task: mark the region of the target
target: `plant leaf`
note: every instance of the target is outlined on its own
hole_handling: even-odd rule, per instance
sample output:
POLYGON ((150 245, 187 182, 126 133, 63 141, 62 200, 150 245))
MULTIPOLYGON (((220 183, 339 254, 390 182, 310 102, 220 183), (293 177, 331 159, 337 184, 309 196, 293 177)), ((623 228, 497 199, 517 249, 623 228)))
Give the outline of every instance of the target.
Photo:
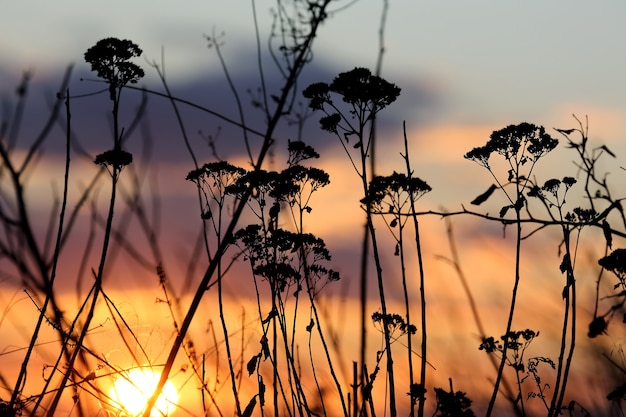
POLYGON ((306 327, 306 331, 310 333, 312 330, 315 324, 314 320, 311 317, 310 322, 306 327))
POLYGON ((497 186, 493 184, 491 184, 489 188, 483 193, 478 196, 474 199, 471 202, 472 205, 479 205, 485 202, 493 193, 497 188, 497 186))
POLYGON ((603 232, 608 248, 611 249, 612 247, 612 235, 611 228, 609 224, 606 220, 603 220, 602 225, 603 232))
POLYGON ((262 408, 265 404, 265 395, 266 387, 263 381, 263 380, 262 376, 261 378, 260 376, 258 385, 259 395, 259 403, 262 408))
POLYGON ((246 366, 248 373, 249 376, 253 374, 256 368, 256 365, 258 361, 260 355, 256 354, 258 355, 254 355, 248 362, 246 366))
POLYGON ((614 158, 617 156, 611 151, 610 151, 606 145, 603 145, 599 148, 601 149, 608 153, 608 154, 614 158))
POLYGON ((565 135, 568 135, 574 132, 575 129, 563 129, 555 128, 556 131, 565 135))
POLYGON ((264 358, 265 361, 269 356, 270 358, 270 350, 267 337, 263 335, 260 342, 262 346, 262 350, 264 358))
POLYGON ((253 412, 256 405, 257 400, 256 399, 256 395, 253 397, 252 397, 250 401, 246 407, 242 414, 242 417, 251 417, 253 412))
POLYGON ((561 263, 559 268, 562 274, 563 273, 564 273, 571 269, 571 264, 569 254, 566 253, 563 257, 563 259, 561 263))

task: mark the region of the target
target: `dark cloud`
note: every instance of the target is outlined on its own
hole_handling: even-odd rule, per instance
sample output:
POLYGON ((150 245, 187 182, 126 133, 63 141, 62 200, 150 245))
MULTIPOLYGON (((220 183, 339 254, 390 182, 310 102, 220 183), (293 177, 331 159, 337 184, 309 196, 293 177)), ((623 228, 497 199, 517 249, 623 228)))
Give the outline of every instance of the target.
MULTIPOLYGON (((121 122, 127 132, 126 147, 137 156, 151 149, 156 159, 170 162, 191 161, 182 130, 169 99, 146 92, 145 116, 136 126, 132 123, 140 108, 142 93, 136 90, 125 90, 122 97, 121 122)), ((72 140, 76 149, 94 155, 110 148, 112 143, 112 127, 111 104, 105 91, 106 87, 82 64, 75 67, 70 82, 72 140)), ((177 103, 183 126, 190 145, 200 161, 212 158, 212 151, 208 144, 208 137, 213 138, 219 157, 227 159, 245 155, 244 137, 241 128, 210 113, 183 103, 177 103)), ((281 153, 288 138, 293 140, 302 135, 304 140, 321 150, 335 143, 334 138, 319 129, 318 121, 322 114, 310 113, 301 131, 297 125, 297 113, 307 109, 307 104, 300 92, 311 83, 321 81, 330 82, 338 73, 352 68, 331 68, 313 63, 303 72, 294 97, 292 113, 283 119, 273 136, 277 140, 276 151, 281 153)), ((191 78, 168 81, 173 96, 202 107, 239 123, 241 120, 235 97, 223 72, 212 72, 191 78)), ((383 131, 401 129, 402 121, 419 119, 421 114, 428 114, 436 110, 439 102, 436 92, 423 82, 407 79, 388 79, 402 88, 402 95, 379 119, 379 128, 383 131)), ((255 131, 263 133, 266 125, 265 114, 256 104, 261 101, 260 89, 262 85, 257 65, 248 58, 255 55, 243 51, 229 65, 230 76, 239 96, 246 126, 255 131)), ((40 133, 60 85, 62 77, 60 72, 55 76, 49 76, 44 79, 32 78, 18 143, 20 148, 27 148, 40 133)), ((13 93, 21 81, 0 73, 0 90, 4 104, 4 118, 9 120, 17 98, 13 93)), ((265 84, 269 97, 269 108, 274 107, 271 97, 280 95, 283 79, 269 60, 265 69, 265 84)), ((65 113, 62 109, 60 119, 51 133, 45 148, 48 152, 62 151, 65 138, 63 130, 65 113)), ((154 70, 144 65, 147 75, 137 86, 161 93, 165 91, 154 70)), ((248 132, 249 142, 253 150, 260 144, 261 138, 253 132, 248 132)))

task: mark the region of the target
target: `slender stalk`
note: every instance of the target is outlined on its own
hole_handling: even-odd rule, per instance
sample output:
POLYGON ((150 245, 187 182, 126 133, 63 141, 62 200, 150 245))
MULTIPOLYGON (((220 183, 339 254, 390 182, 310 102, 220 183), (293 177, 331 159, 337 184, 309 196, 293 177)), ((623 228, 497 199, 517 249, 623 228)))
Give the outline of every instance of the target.
MULTIPOLYGON (((20 371, 16 388, 11 399, 13 405, 17 399, 17 395, 21 390, 21 378, 25 377, 26 373, 26 367, 29 362, 30 355, 37 339, 43 318, 44 318, 48 303, 53 293, 53 284, 55 280, 63 232, 69 187, 70 155, 70 140, 69 129, 71 117, 69 94, 67 89, 65 102, 67 127, 65 165, 63 195, 59 216, 59 221, 53 257, 49 289, 46 293, 46 297, 43 305, 41 311, 26 357, 22 363, 23 374, 20 371)), ((43 397, 42 394, 32 412, 34 412, 43 397)))
MULTIPOLYGON (((367 221, 363 228, 363 234, 361 250, 360 277, 360 289, 359 293, 360 307, 360 322, 361 326, 360 335, 360 362, 362 370, 366 360, 367 342, 367 307, 368 287, 367 283, 369 259, 370 237, 367 221)), ((379 37, 379 45, 376 64, 375 74, 380 77, 382 70, 383 58, 385 50, 384 43, 384 37, 389 4, 388 0, 383 0, 383 5, 378 33, 379 37)), ((376 119, 374 110, 374 116, 371 120, 370 161, 370 171, 372 176, 375 176, 376 158, 376 119)), ((361 373, 359 382, 363 390, 365 386, 364 375, 361 373)), ((353 399, 355 406, 359 403, 357 395, 358 391, 354 390, 355 399, 353 399)))
MULTIPOLYGON (((47 320, 46 315, 49 304, 54 312, 53 322, 60 325, 62 318, 61 310, 57 304, 53 289, 60 242, 57 242, 56 254, 53 258, 54 267, 51 276, 48 278, 48 268, 35 240, 28 214, 24 197, 24 191, 20 177, 37 148, 47 136, 58 114, 62 100, 57 99, 50 117, 47 122, 19 169, 15 168, 10 159, 10 147, 5 147, 0 141, 0 156, 3 163, 3 169, 7 169, 13 185, 18 214, 17 224, 27 244, 27 253, 33 257, 38 271, 42 281, 39 285, 45 293, 45 298, 32 335, 12 393, 10 403, 14 405, 22 391, 27 375, 27 367, 37 342, 43 321, 47 320)), ((61 86, 61 92, 67 89, 72 67, 68 67, 61 86)), ((66 204, 67 185, 64 185, 64 202, 60 207, 64 216, 66 204)), ((64 175, 68 175, 68 166, 69 160, 66 160, 66 171, 64 175)), ((66 100, 66 108, 69 118, 69 104, 66 100)), ((59 226, 62 234, 62 220, 59 226)), ((66 135, 66 144, 70 136, 66 135)), ((15 134, 17 134, 17 128, 14 128, 15 134)))
MULTIPOLYGON (((384 288, 383 273, 375 230, 371 213, 371 209, 367 211, 367 222, 372 238, 372 247, 375 264, 381 311, 383 317, 387 317, 386 297, 384 288)), ((383 325, 384 341, 387 363, 386 365, 387 377, 389 385, 389 404, 390 416, 394 417, 397 415, 395 391, 395 382, 393 357, 391 347, 391 336, 390 331, 387 325, 383 325)))
POLYGON ((569 261, 566 265, 566 286, 563 293, 565 305, 561 343, 557 368, 557 374, 554 389, 554 395, 551 402, 549 413, 549 417, 555 416, 559 414, 563 403, 570 368, 574 350, 576 337, 576 283, 573 270, 574 264, 574 258, 572 254, 570 241, 571 231, 565 224, 562 228, 564 239, 565 253, 569 261), (568 332, 568 324, 570 327, 570 333, 569 348, 567 358, 565 358, 566 341, 568 332), (571 310, 571 320, 568 316, 571 310))
MULTIPOLYGON (((368 273, 370 238, 368 225, 367 222, 363 225, 363 233, 361 249, 361 258, 359 276, 359 289, 360 323, 360 350, 359 363, 361 364, 360 368, 364 370, 363 366, 366 362, 367 340, 367 325, 368 321, 367 312, 368 286, 368 273)), ((362 371, 360 374, 359 383, 361 387, 361 390, 365 388, 365 376, 362 371)), ((358 399, 355 395, 354 403, 358 405, 358 399)))
MULTIPOLYGON (((420 384, 423 389, 420 397, 418 400, 418 416, 423 417, 424 413, 425 399, 424 395, 425 391, 426 383, 427 351, 427 328, 426 307, 425 284, 425 276, 423 266, 422 249, 419 228, 418 216, 416 215, 415 198, 410 198, 410 206, 415 234, 415 242, 418 261, 420 289, 421 323, 421 333, 422 337, 421 350, 420 384)), ((410 163, 408 141, 406 131, 406 123, 403 124, 405 154, 404 155, 408 179, 409 177, 409 181, 412 175, 412 171, 410 163)), ((411 353, 411 342, 409 333, 409 338, 408 342, 409 348, 409 356, 411 353)), ((412 402, 411 412, 413 416, 414 410, 414 405, 412 402)), ((407 304, 407 324, 409 324, 408 319, 408 301, 407 304)), ((411 380, 412 378, 412 369, 411 371, 411 380)))
MULTIPOLYGON (((89 330, 89 327, 94 316, 97 303, 99 296, 102 291, 102 286, 106 263, 113 226, 113 221, 117 192, 117 184, 121 171, 123 167, 116 164, 111 164, 111 192, 107 217, 104 233, 103 242, 98 269, 94 276, 94 283, 92 299, 85 321, 75 344, 75 348, 71 354, 67 364, 68 372, 64 373, 63 377, 60 383, 60 388, 56 393, 47 412, 47 416, 53 417, 68 380, 73 373, 74 364, 81 351, 84 340, 89 330)), ((122 87, 117 88, 117 95, 113 95, 114 137, 114 150, 121 150, 122 134, 119 130, 118 114, 119 108, 119 99, 121 95, 122 87)))
MULTIPOLYGON (((506 363, 508 348, 508 336, 511 330, 517 298, 517 293, 520 280, 521 246, 522 231, 521 214, 521 208, 516 208, 516 238, 515 261, 515 276, 514 285, 512 291, 510 307, 507 322, 502 352, 502 356, 498 370, 491 398, 489 402, 486 417, 491 416, 499 390, 500 385, 503 375, 504 367, 506 363)), ((521 195, 521 192, 519 188, 519 184, 516 184, 517 188, 517 193, 518 199, 521 195)))
MULTIPOLYGON (((473 319, 478 331, 479 336, 483 339, 487 337, 474 297, 469 286, 467 278, 462 270, 453 232, 452 223, 448 217, 446 217, 447 235, 451 256, 449 260, 461 282, 464 291, 468 300, 472 314, 473 319)), ((513 390, 507 378, 503 374, 502 384, 506 398, 510 401, 514 408, 514 411, 517 416, 521 416, 522 414, 517 404, 513 390)), ((497 358, 493 355, 488 355, 496 373, 498 370, 498 363, 497 358)))

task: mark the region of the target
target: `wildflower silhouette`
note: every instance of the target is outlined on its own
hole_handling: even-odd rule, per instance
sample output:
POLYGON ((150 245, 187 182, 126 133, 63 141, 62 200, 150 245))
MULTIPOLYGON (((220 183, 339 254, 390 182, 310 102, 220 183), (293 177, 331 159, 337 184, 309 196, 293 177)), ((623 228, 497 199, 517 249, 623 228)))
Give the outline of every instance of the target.
POLYGON ((626 249, 622 248, 616 249, 607 256, 602 258, 598 261, 599 265, 608 270, 612 272, 617 276, 620 281, 621 286, 622 284, 623 286, 626 278, 626 249))
POLYGON ((314 148, 300 140, 294 141, 288 140, 288 151, 289 155, 287 163, 289 167, 290 166, 296 165, 305 160, 312 159, 318 159, 320 156, 315 150, 314 148))
POLYGON ((454 392, 451 387, 450 393, 442 388, 434 388, 436 396, 437 406, 434 416, 437 417, 474 417, 475 415, 471 409, 472 400, 467 397, 466 393, 459 391, 454 392))
POLYGON ((380 77, 371 74, 370 70, 357 67, 350 71, 341 73, 329 84, 320 82, 309 85, 303 92, 304 97, 308 99, 310 108, 323 111, 327 115, 320 119, 321 129, 338 134, 340 129, 347 144, 351 135, 357 136, 357 141, 354 145, 355 149, 362 146, 364 124, 373 118, 380 111, 396 100, 400 93, 400 88, 380 77), (331 97, 331 93, 340 95, 343 101, 349 105, 351 118, 345 116, 331 97), (359 123, 354 127, 350 121, 352 117, 359 123))
MULTIPOLYGON (((565 177, 561 180, 554 178, 548 180, 540 187, 537 185, 532 185, 528 191, 527 196, 539 199, 549 211, 554 207, 558 209, 560 214, 563 207, 566 201, 566 195, 572 186, 577 182, 575 178, 571 177, 565 177)), ((570 213, 564 215, 566 216, 570 213)))
MULTIPOLYGON (((572 185, 576 183, 575 179, 571 177, 564 177, 562 181, 554 178, 547 180, 541 188, 537 188, 532 190, 536 195, 539 199, 546 200, 545 192, 550 194, 555 198, 553 199, 558 199, 558 192, 562 183, 565 187, 565 192, 567 192, 572 185)), ((557 206, 561 204, 554 201, 548 201, 549 204, 553 206, 557 206)))
MULTIPOLYGON (((540 158, 556 148, 558 141, 545 132, 545 127, 524 122, 517 125, 510 125, 498 131, 494 131, 486 145, 474 148, 465 154, 465 158, 473 161, 484 167, 490 172, 497 182, 497 187, 504 191, 511 204, 504 206, 500 211, 500 217, 504 217, 508 210, 512 208, 519 212, 525 206, 525 199, 521 192, 527 185, 534 166, 540 158), (489 162, 490 156, 495 153, 503 156, 510 166, 507 177, 507 182, 517 184, 517 191, 515 196, 510 195, 492 170, 489 162), (531 165, 527 172, 522 172, 522 166, 531 165)), ((497 189, 492 185, 489 189, 474 200, 472 204, 481 204, 497 189)))
MULTIPOLYGON (((508 202, 499 210, 499 217, 504 219, 509 210, 513 209, 515 213, 516 239, 516 249, 515 276, 505 334, 507 339, 514 334, 511 330, 517 298, 517 291, 521 277, 520 272, 522 229, 522 209, 528 204, 524 192, 533 186, 530 179, 536 163, 544 156, 557 147, 558 141, 545 132, 545 127, 524 122, 517 125, 510 125, 504 128, 493 132, 485 145, 474 148, 465 154, 465 158, 487 169, 496 183, 472 201, 473 204, 482 204, 498 189, 502 190, 508 202), (493 154, 502 155, 509 167, 506 180, 499 178, 493 170, 489 161, 493 154), (514 191, 509 191, 512 185, 514 191)), ((505 365, 508 359, 507 351, 511 347, 515 347, 505 342, 501 349, 501 357, 494 386, 486 415, 490 417, 500 388, 505 365)), ((498 349, 498 345, 481 345, 483 349, 498 349)), ((537 196, 542 195, 535 188, 530 194, 537 196)), ((547 189, 552 189, 555 184, 550 182, 547 189)), ((569 292, 570 280, 566 286, 569 292)), ((516 372, 519 386, 519 373, 516 372)))
POLYGON ((217 161, 219 162, 206 163, 201 167, 189 172, 186 179, 195 183, 200 191, 203 198, 203 207, 201 213, 201 218, 205 220, 211 219, 215 232, 219 235, 221 220, 221 214, 226 202, 227 194, 226 189, 237 181, 240 177, 246 173, 245 169, 233 165, 225 161, 217 161), (216 220, 213 215, 212 203, 217 204, 217 209, 218 215, 216 220))
MULTIPOLYGON (((367 133, 367 126, 380 111, 395 101, 401 92, 400 88, 378 76, 372 75, 371 71, 365 68, 357 67, 349 71, 338 74, 330 84, 322 82, 313 83, 303 90, 303 96, 309 100, 309 107, 314 110, 321 111, 325 114, 319 121, 322 129, 337 136, 354 169, 360 178, 363 189, 363 197, 367 203, 369 199, 369 187, 368 162, 374 136, 372 132, 367 133), (334 96, 339 96, 344 104, 334 101, 334 96), (352 149, 347 149, 352 138, 352 149)), ((380 304, 380 313, 386 318, 387 311, 382 269, 375 229, 373 224, 371 208, 366 206, 367 232, 372 239, 373 254, 377 272, 377 280, 380 304)), ((396 416, 396 404, 395 383, 391 345, 391 337, 388 326, 383 326, 385 348, 384 351, 387 357, 387 379, 389 384, 390 416, 396 416)), ((366 313, 362 309, 363 327, 366 313)), ((366 285, 362 277, 362 289, 366 285)), ((368 385, 373 383, 373 377, 368 385)))
POLYGON ((531 377, 537 388, 537 392, 530 391, 527 396, 529 398, 539 398, 543 403, 545 408, 549 411, 550 408, 547 402, 547 398, 545 394, 546 390, 550 388, 550 384, 543 383, 539 373, 539 366, 542 364, 546 364, 550 366, 552 370, 556 369, 556 365, 552 359, 545 357, 540 356, 536 357, 528 358, 527 365, 526 376, 521 380, 523 381, 531 377))
POLYGON ((129 83, 136 83, 145 75, 143 69, 137 65, 128 61, 132 58, 138 57, 142 54, 142 50, 135 44, 129 40, 122 40, 111 37, 99 41, 84 54, 84 58, 86 62, 91 64, 91 69, 96 72, 98 76, 106 81, 109 85, 110 100, 115 101, 116 97, 116 90, 121 88, 129 83))
POLYGON ((409 333, 414 335, 417 331, 417 327, 413 325, 406 322, 404 318, 398 314, 383 314, 379 312, 372 313, 372 321, 377 324, 382 328, 387 327, 390 334, 395 338, 394 334, 398 332, 402 335, 409 333))
MULTIPOLYGON (((540 380, 537 371, 537 362, 541 360, 551 365, 554 370, 555 365, 552 360, 544 358, 530 358, 528 362, 529 369, 526 368, 524 354, 526 350, 534 339, 539 336, 539 332, 528 329, 520 331, 510 331, 505 335, 501 336, 499 341, 492 337, 484 337, 478 349, 483 350, 489 354, 496 354, 500 356, 502 361, 515 370, 516 380, 518 390, 518 394, 515 402, 521 403, 522 414, 524 414, 523 392, 522 383, 532 374, 535 381, 540 380)), ((546 388, 539 386, 540 393, 535 395, 540 397, 544 400, 544 404, 548 408, 543 395, 543 390, 546 388)))
MULTIPOLYGON (((613 287, 614 290, 621 289, 620 292, 613 296, 620 298, 611 307, 609 311, 603 315, 594 314, 594 319, 589 323, 588 337, 593 338, 606 333, 608 328, 608 323, 606 316, 610 315, 616 311, 621 310, 626 302, 626 249, 619 248, 614 250, 608 255, 598 260, 598 264, 603 268, 611 272, 617 277, 618 281, 613 287)), ((623 321, 626 322, 626 314, 623 321)))
POLYGON ((376 176, 370 181, 369 190, 369 195, 361 200, 361 203, 371 206, 372 210, 378 213, 392 213, 401 215, 406 204, 411 201, 416 201, 426 193, 433 189, 424 181, 417 177, 408 177, 406 174, 394 172, 390 176, 376 176))
MULTIPOLYGON (((242 173, 229 185, 224 188, 225 194, 240 198, 248 198, 247 202, 258 221, 242 228, 233 234, 233 243, 241 248, 245 258, 250 264, 254 278, 254 285, 258 295, 260 291, 258 281, 267 282, 272 300, 265 310, 259 300, 259 316, 262 328, 261 346, 259 352, 249 359, 246 366, 249 376, 256 372, 259 385, 259 400, 263 405, 265 388, 260 370, 260 360, 271 358, 275 373, 278 356, 278 345, 281 337, 284 350, 283 354, 295 389, 302 395, 302 407, 308 408, 301 383, 294 353, 289 346, 293 346, 297 322, 289 323, 288 317, 295 317, 300 304, 299 299, 302 290, 308 295, 311 316, 305 330, 310 334, 316 326, 324 350, 330 362, 329 352, 320 325, 315 298, 326 285, 340 279, 339 273, 326 267, 325 263, 331 260, 331 255, 322 239, 303 231, 303 215, 313 209, 308 205, 313 193, 330 182, 328 174, 320 169, 299 165, 302 161, 319 156, 313 148, 300 141, 288 143, 289 152, 288 165, 282 172, 257 170, 242 173), (296 229, 295 233, 282 228, 281 207, 289 207, 296 229), (290 304, 288 297, 294 297, 293 312, 289 312, 290 304)), ((339 382, 329 361, 334 381, 339 389, 339 382)), ((190 173, 191 178, 199 178, 197 170, 190 173)), ((309 354, 313 347, 309 344, 309 354)), ((317 389, 321 389, 316 379, 317 389)))
POLYGON ((145 75, 143 69, 128 60, 140 56, 142 51, 138 46, 129 40, 122 40, 111 37, 99 41, 85 52, 84 57, 85 61, 91 65, 91 69, 108 84, 109 97, 113 103, 114 145, 112 149, 97 155, 94 162, 99 165, 113 167, 115 172, 132 163, 132 154, 121 149, 122 135, 119 131, 119 123, 118 119, 121 90, 129 83, 136 83, 145 75))
POLYGON ((120 149, 112 149, 97 155, 94 161, 97 165, 108 165, 113 167, 119 170, 123 167, 132 163, 133 158, 131 153, 120 149))
POLYGON ((290 284, 300 286, 301 280, 305 278, 301 265, 296 269, 292 264, 293 254, 299 253, 306 258, 310 258, 306 262, 307 272, 312 275, 310 285, 325 278, 330 282, 340 278, 337 273, 321 265, 319 261, 329 261, 331 257, 323 240, 310 234, 298 232, 294 233, 277 227, 280 202, 285 202, 290 206, 298 205, 300 212, 312 210, 307 204, 313 192, 329 183, 328 174, 316 168, 307 168, 300 165, 292 165, 281 172, 269 171, 252 171, 239 176, 235 182, 225 188, 225 192, 239 197, 246 188, 251 187, 255 190, 252 199, 257 201, 258 209, 254 212, 262 223, 248 225, 235 233, 234 239, 241 242, 246 249, 247 257, 251 263, 254 274, 265 278, 278 293, 283 292, 290 284), (303 198, 303 191, 308 186, 307 196, 303 198), (266 206, 270 206, 268 214, 265 213, 266 206))

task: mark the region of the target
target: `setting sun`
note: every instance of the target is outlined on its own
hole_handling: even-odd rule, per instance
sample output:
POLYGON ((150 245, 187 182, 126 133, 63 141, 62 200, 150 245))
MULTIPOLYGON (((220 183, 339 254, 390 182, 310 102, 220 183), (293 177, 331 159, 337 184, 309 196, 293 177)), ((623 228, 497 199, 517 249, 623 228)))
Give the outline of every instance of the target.
MULTIPOLYGON (((113 402, 113 406, 123 412, 130 416, 140 415, 145 408, 148 399, 157 385, 160 377, 160 373, 147 369, 132 369, 124 376, 117 378, 110 391, 110 396, 113 402)), ((153 416, 158 416, 167 415, 174 410, 178 399, 178 394, 176 389, 170 381, 167 381, 161 393, 151 414, 153 416)))

